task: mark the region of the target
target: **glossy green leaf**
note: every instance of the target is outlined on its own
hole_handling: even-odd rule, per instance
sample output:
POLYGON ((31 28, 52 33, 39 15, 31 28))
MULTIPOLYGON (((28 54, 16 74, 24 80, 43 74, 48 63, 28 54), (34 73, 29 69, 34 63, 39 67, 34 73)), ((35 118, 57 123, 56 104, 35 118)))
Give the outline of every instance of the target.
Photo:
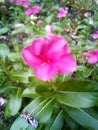
POLYGON ((60 111, 54 121, 49 130, 61 130, 63 123, 63 113, 64 112, 60 111))
POLYGON ((63 114, 62 110, 59 110, 57 113, 57 109, 50 118, 47 123, 47 124, 45 128, 45 130, 61 130, 63 123, 64 119, 63 121, 63 114))
POLYGON ((82 80, 69 80, 69 81, 58 84, 58 87, 60 91, 76 92, 98 92, 98 83, 92 82, 93 81, 88 81, 84 80, 86 81, 82 80))
POLYGON ((52 113, 52 112, 54 105, 54 99, 44 99, 44 100, 41 98, 37 98, 39 99, 36 99, 29 104, 23 111, 27 111, 31 113, 31 115, 32 115, 38 119, 40 121, 38 122, 44 123, 48 120, 52 113))
POLYGON ((22 100, 22 93, 21 89, 16 90, 18 91, 15 90, 15 93, 11 94, 8 102, 7 107, 5 112, 6 116, 8 116, 12 115, 12 116, 16 114, 17 114, 17 113, 19 110, 21 106, 22 100))
POLYGON ((40 109, 42 107, 47 103, 48 99, 40 98, 42 97, 38 97, 35 99, 30 103, 23 109, 23 112, 28 111, 30 114, 32 111, 32 115, 34 115, 35 116, 40 109))
POLYGON ((36 92, 40 95, 44 97, 49 97, 53 96, 54 93, 53 92, 50 85, 46 84, 48 85, 38 85, 36 88, 36 92))
POLYGON ((67 125, 68 123, 68 125, 71 129, 72 130, 79 130, 78 127, 79 129, 79 124, 71 118, 67 112, 65 110, 64 113, 64 118, 66 122, 67 125))
MULTIPOLYGON (((38 97, 40 98, 38 98, 34 100, 28 105, 24 108, 23 112, 29 112, 30 114, 30 116, 34 116, 34 118, 38 120, 39 124, 39 128, 41 124, 41 123, 45 123, 43 124, 47 123, 47 121, 50 117, 52 114, 52 113, 54 106, 54 102, 55 104, 54 99, 45 99, 38 97)), ((23 117, 21 117, 17 119, 12 126, 12 127, 16 126, 17 122, 20 122, 17 120, 21 120, 19 119, 23 117)), ((27 130, 31 130, 31 128, 30 124, 28 127, 27 125, 27 130)), ((20 124, 18 127, 17 125, 17 129, 18 129, 20 128, 20 124)), ((23 129, 24 127, 23 125, 23 127, 21 126, 23 129)), ((33 127, 32 129, 33 130, 33 127)))
POLYGON ((56 98, 59 102, 68 106, 74 107, 87 108, 91 107, 96 105, 96 103, 98 100, 98 93, 94 92, 73 92, 63 91, 59 91, 58 93, 57 91, 56 98))
POLYGON ((50 117, 52 113, 54 106, 54 102, 55 104, 54 99, 49 99, 51 100, 47 101, 47 103, 39 110, 35 116, 39 121, 41 123, 46 123, 47 121, 50 117))
POLYGON ((98 117, 97 119, 88 112, 84 111, 83 109, 77 108, 69 108, 69 107, 65 109, 66 111, 70 116, 70 117, 78 123, 85 128, 87 128, 89 130, 98 130, 98 117))
POLYGON ((0 58, 4 58, 3 59, 9 54, 9 49, 7 45, 5 44, 0 44, 0 58))
POLYGON ((33 98, 38 97, 38 95, 35 91, 35 87, 31 87, 33 88, 30 87, 28 88, 27 88, 23 91, 22 96, 24 97, 28 97, 33 98))
POLYGON ((32 72, 28 71, 27 72, 23 71, 14 71, 14 69, 12 73, 11 71, 11 75, 12 79, 13 79, 19 82, 25 83, 29 83, 29 77, 32 76, 32 72))
POLYGON ((29 125, 26 120, 21 117, 18 117, 11 127, 10 130, 27 130, 28 125, 29 125))
POLYGON ((30 76, 32 77, 29 77, 29 79, 33 86, 44 85, 49 85, 49 82, 41 80, 34 76, 30 76))

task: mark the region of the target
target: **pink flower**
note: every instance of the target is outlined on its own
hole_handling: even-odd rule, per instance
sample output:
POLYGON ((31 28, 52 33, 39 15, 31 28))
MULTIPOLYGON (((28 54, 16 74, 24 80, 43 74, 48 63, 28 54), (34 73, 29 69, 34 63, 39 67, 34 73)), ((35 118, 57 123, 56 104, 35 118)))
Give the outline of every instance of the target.
POLYGON ((21 5, 27 8, 27 6, 28 8, 31 3, 29 0, 16 0, 16 4, 19 5, 21 5))
POLYGON ((55 75, 59 73, 62 74, 67 74, 75 71, 76 69, 76 61, 72 54, 70 53, 70 49, 66 40, 63 36, 55 35, 49 35, 45 38, 36 38, 32 43, 32 44, 26 47, 22 50, 22 55, 24 60, 30 67, 34 68, 34 72, 37 77, 42 80, 46 81, 52 79, 55 75))
POLYGON ((21 0, 16 0, 16 4, 18 5, 22 5, 23 1, 21 0))
POLYGON ((52 25, 46 25, 45 29, 47 33, 50 33, 54 31, 54 26, 52 25))
POLYGON ((84 13, 84 16, 87 17, 91 16, 91 12, 88 12, 88 11, 84 13))
POLYGON ((36 24, 39 25, 43 23, 43 21, 42 20, 38 20, 36 24))
POLYGON ((31 3, 29 0, 9 0, 11 3, 14 2, 18 5, 21 5, 27 8, 27 6, 28 8, 31 3))
POLYGON ((88 62, 90 64, 94 64, 98 62, 98 50, 95 50, 93 51, 84 52, 83 54, 84 56, 88 56, 89 57, 88 62))
POLYGON ((32 3, 29 1, 24 1, 22 5, 26 8, 30 6, 29 5, 32 3))
POLYGON ((98 37, 98 31, 95 32, 95 33, 91 35, 94 39, 97 39, 98 37))
POLYGON ((41 8, 42 7, 36 6, 31 8, 30 8, 25 11, 26 16, 27 15, 38 14, 40 12, 41 8))
POLYGON ((58 18, 62 18, 66 16, 68 13, 68 7, 64 8, 66 9, 62 8, 60 9, 57 15, 58 18))

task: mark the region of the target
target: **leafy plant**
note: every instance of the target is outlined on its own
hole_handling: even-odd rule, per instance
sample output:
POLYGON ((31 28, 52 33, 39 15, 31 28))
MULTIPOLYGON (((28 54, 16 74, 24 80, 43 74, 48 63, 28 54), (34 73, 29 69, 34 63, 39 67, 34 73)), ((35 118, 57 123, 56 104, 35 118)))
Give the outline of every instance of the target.
MULTIPOLYGON (((96 18, 93 22, 93 14, 91 10, 93 2, 87 0, 85 4, 82 0, 75 1, 71 0, 67 1, 61 0, 62 1, 42 0, 35 0, 31 2, 30 6, 26 8, 20 4, 14 2, 9 4, 8 9, 8 16, 2 14, 0 29, 0 94, 4 96, 7 100, 4 114, 5 118, 9 119, 14 116, 18 116, 11 126, 10 130, 65 130, 98 130, 98 77, 98 58, 97 51, 98 47, 97 43, 98 41, 97 32, 97 25, 96 18), (41 9, 38 14, 34 14, 33 18, 25 14, 26 10, 35 6, 36 5, 40 5, 41 9), (67 6, 67 11, 66 15, 58 19, 57 14, 60 13, 60 9, 63 8, 63 12, 67 6), (40 71, 43 73, 39 73, 40 68, 48 64, 46 70, 40 71), (65 65, 65 60, 64 61, 62 66, 62 57, 68 59, 65 65), (85 12, 91 13, 91 16, 85 17, 85 12), (55 69, 55 75, 50 76, 50 72, 54 72, 55 69), (54 28, 49 28, 49 31, 45 30, 46 26, 54 28), (97 39, 93 37, 92 34, 96 35, 97 39), (10 40, 7 42, 6 40, 7 36, 10 40), (66 55, 62 52, 64 48, 66 55), (38 61, 33 61, 38 57, 38 61), (73 66, 72 70, 68 69, 73 66), (64 69, 69 73, 65 73, 64 69), (46 76, 45 72, 49 73, 46 76), (54 42, 57 46, 53 45, 54 42), (86 53, 87 57, 83 54, 86 53), (42 21, 39 24, 38 21, 42 21), (43 42, 44 46, 41 46, 43 42), (23 54, 23 49, 25 51, 23 54), (51 46, 47 46, 51 44, 51 46), (29 48, 32 47, 33 49, 29 48), (51 69, 47 68, 50 67, 51 69)), ((93 13, 96 14, 96 7, 93 13)))

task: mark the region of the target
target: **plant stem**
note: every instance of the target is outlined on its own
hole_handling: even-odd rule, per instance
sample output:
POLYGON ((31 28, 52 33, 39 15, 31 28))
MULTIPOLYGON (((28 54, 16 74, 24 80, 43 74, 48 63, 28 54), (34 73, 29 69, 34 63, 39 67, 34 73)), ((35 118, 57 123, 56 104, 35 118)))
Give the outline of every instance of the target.
POLYGON ((51 83, 52 89, 55 91, 53 92, 57 92, 57 89, 54 84, 52 80, 49 80, 50 85, 51 83))

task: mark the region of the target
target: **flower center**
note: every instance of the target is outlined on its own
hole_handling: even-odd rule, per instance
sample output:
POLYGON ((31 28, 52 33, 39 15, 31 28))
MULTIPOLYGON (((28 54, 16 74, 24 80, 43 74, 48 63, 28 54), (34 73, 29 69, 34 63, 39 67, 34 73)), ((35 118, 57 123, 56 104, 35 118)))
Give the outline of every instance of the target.
POLYGON ((43 61, 44 62, 40 65, 43 66, 51 62, 51 60, 47 58, 44 58, 43 61))

